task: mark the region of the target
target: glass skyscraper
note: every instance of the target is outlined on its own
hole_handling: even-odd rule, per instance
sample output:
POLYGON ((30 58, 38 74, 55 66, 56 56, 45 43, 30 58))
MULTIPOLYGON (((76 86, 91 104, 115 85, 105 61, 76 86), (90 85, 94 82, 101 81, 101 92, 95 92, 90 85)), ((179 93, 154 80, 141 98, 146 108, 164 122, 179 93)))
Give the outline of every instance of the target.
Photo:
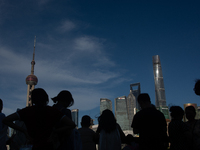
POLYGON ((163 78, 161 66, 160 59, 159 55, 155 55, 154 57, 153 55, 153 70, 154 74, 155 90, 155 106, 158 107, 166 107, 166 104, 165 91, 163 78))
POLYGON ((140 107, 138 103, 137 98, 140 93, 140 83, 133 83, 135 84, 130 84, 130 93, 127 98, 127 103, 126 101, 128 116, 129 124, 129 128, 131 131, 131 126, 133 118, 133 117, 136 113, 137 112, 140 110, 140 107))
POLYGON ((111 100, 110 100, 106 98, 100 98, 100 114, 102 114, 102 112, 106 109, 108 109, 112 111, 112 104, 111 100))
POLYGON ((73 109, 71 110, 72 116, 72 121, 74 121, 74 122, 78 128, 78 118, 79 110, 77 109, 73 109))
POLYGON ((115 99, 115 115, 117 122, 121 127, 124 132, 124 130, 128 130, 130 129, 129 124, 127 104, 127 101, 126 96, 122 96, 115 99))

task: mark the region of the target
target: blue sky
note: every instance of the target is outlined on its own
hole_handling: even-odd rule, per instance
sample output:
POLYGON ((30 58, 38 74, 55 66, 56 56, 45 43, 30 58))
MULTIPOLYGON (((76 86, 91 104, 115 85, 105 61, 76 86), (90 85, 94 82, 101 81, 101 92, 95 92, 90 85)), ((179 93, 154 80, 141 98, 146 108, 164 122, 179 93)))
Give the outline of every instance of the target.
MULTIPOLYGON (((155 92, 152 61, 152 55, 160 55, 165 87, 167 104, 183 106, 184 103, 196 103, 200 107, 200 97, 196 96, 193 91, 193 87, 196 79, 200 77, 200 10, 200 1, 168 0, 139 1, 133 0, 102 1, 94 0, 76 1, 68 0, 64 1, 46 0, 14 1, 0 0, 0 97, 4 102, 4 108, 3 112, 7 115, 14 112, 18 108, 23 108, 26 104, 26 100, 27 86, 24 79, 30 74, 33 49, 34 37, 36 36, 35 74, 38 78, 38 83, 35 87, 41 87, 46 90, 50 98, 56 96, 58 92, 65 89, 71 91, 76 103, 71 109, 78 108, 80 111, 80 117, 85 114, 89 115, 94 118, 99 115, 99 110, 100 98, 109 98, 114 103, 114 98, 125 95, 128 96, 129 92, 129 85, 133 83, 140 82, 141 86, 141 92, 149 93, 153 104, 155 103, 155 92)), ((53 104, 51 99, 49 105, 53 104)))

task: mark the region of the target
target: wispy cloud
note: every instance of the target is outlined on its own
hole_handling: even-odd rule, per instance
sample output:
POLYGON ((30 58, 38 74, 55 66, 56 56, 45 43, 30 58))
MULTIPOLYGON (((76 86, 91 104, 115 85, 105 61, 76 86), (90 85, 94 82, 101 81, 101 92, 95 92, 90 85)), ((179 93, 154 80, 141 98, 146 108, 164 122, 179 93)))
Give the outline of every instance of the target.
MULTIPOLYGON (((110 95, 103 90, 98 86, 103 86, 107 82, 112 79, 119 78, 120 74, 112 71, 109 69, 102 67, 98 59, 98 56, 102 57, 106 63, 112 62, 104 53, 101 46, 98 42, 93 42, 93 47, 99 47, 93 51, 85 51, 89 57, 82 56, 79 50, 75 49, 71 53, 76 53, 80 59, 76 59, 77 63, 74 64, 74 58, 67 61, 65 55, 60 56, 60 59, 55 59, 54 55, 50 55, 47 57, 37 57, 35 68, 35 74, 39 80, 37 87, 41 87, 47 90, 51 97, 57 95, 59 91, 54 90, 57 89, 70 89, 74 94, 76 101, 74 107, 84 110, 95 108, 99 105, 99 99, 102 97, 106 97, 110 95), (86 63, 81 61, 87 59, 86 63), (100 65, 93 66, 95 63, 100 65), (95 56, 94 60, 91 56, 95 56), (97 53, 100 55, 95 55, 97 53), (91 67, 84 67, 89 66, 91 67), (90 105, 87 104, 90 103, 90 105)), ((4 47, 0 51, 0 56, 1 64, 0 68, 1 72, 0 76, 1 80, 1 88, 4 87, 1 91, 12 91, 12 95, 3 97, 10 102, 13 102, 13 105, 9 105, 9 108, 5 106, 5 113, 11 113, 11 107, 14 112, 18 108, 24 108, 26 101, 26 89, 25 78, 30 72, 30 61, 26 55, 22 55, 4 47), (15 74, 15 78, 7 76, 7 73, 11 74, 15 74)), ((43 44, 39 44, 38 47, 42 46, 44 52, 41 52, 41 54, 48 52, 48 45, 47 47, 43 44)), ((93 37, 88 41, 92 42, 93 37)), ((49 103, 52 105, 52 102, 49 103)))
POLYGON ((1 63, 0 68, 4 73, 9 72, 9 73, 11 72, 15 72, 15 74, 20 74, 25 72, 27 67, 27 64, 30 64, 30 60, 28 60, 25 56, 21 55, 18 54, 4 47, 0 48, 0 57, 1 63))
POLYGON ((84 36, 82 37, 76 38, 74 41, 74 48, 78 50, 83 51, 91 52, 100 53, 100 51, 102 47, 102 43, 101 43, 102 41, 98 38, 86 36, 84 36))
POLYGON ((58 30, 62 33, 68 32, 71 31, 77 27, 77 25, 73 22, 69 20, 66 20, 63 22, 62 23, 58 28, 58 30))
POLYGON ((45 5, 46 4, 50 1, 52 0, 38 0, 38 5, 41 6, 45 5))

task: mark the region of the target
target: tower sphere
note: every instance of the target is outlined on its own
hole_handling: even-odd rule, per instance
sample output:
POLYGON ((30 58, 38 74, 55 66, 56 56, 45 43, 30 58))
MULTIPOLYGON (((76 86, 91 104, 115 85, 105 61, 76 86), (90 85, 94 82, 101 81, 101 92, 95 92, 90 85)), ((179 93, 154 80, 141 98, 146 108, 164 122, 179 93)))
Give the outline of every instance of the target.
POLYGON ((36 85, 38 81, 38 80, 36 76, 31 74, 32 75, 28 75, 26 79, 26 84, 31 85, 36 85))

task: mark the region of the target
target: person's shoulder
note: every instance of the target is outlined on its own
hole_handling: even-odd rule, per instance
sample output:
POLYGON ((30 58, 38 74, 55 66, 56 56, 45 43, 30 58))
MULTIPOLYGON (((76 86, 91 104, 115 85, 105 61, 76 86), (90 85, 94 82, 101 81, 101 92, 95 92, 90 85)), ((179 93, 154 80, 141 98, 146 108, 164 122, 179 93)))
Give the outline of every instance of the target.
POLYGON ((46 108, 47 110, 53 113, 57 112, 55 113, 60 113, 62 112, 57 109, 57 108, 50 106, 47 105, 46 108))
POLYGON ((63 109, 64 112, 71 113, 71 110, 66 108, 63 109))
POLYGON ((5 118, 5 114, 4 113, 0 113, 0 118, 5 118))
POLYGON ((116 127, 119 128, 121 128, 119 124, 117 123, 116 122, 116 127))
POLYGON ((28 111, 35 110, 37 108, 35 106, 31 106, 29 107, 25 107, 21 109, 19 109, 15 112, 19 113, 28 111))
POLYGON ((52 110, 56 110, 58 109, 52 106, 47 105, 46 108, 52 110))
POLYGON ((81 134, 94 135, 95 133, 92 129, 83 127, 81 128, 80 129, 79 127, 78 132, 81 134))
POLYGON ((82 127, 77 130, 82 130, 93 131, 91 128, 87 127, 82 127))
POLYGON ((200 119, 197 119, 196 122, 198 124, 200 124, 200 119))

